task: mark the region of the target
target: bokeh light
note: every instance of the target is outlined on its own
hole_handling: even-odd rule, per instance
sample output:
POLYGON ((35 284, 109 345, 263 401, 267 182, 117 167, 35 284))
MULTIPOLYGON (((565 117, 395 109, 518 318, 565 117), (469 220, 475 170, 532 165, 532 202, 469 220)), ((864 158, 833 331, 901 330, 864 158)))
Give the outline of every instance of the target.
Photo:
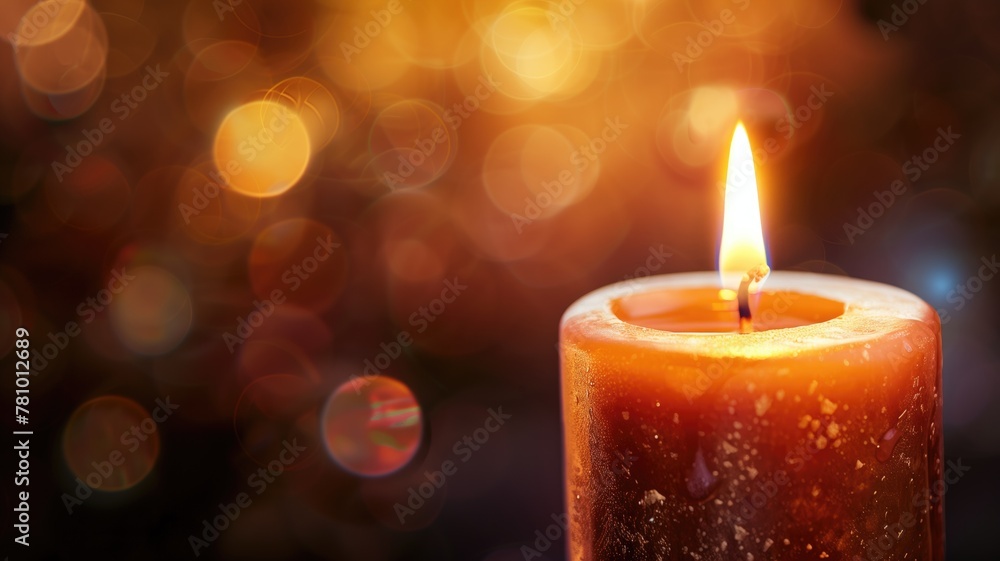
POLYGON ((44 105, 39 98, 34 105, 37 114, 45 118, 60 119, 74 117, 84 112, 98 97, 104 80, 108 50, 108 34, 103 20, 84 0, 45 0, 33 6, 24 14, 13 36, 18 71, 27 97, 48 98, 54 108, 53 112, 44 112, 44 105))
POLYGON ((491 24, 484 46, 489 50, 483 60, 485 71, 498 73, 503 91, 512 97, 526 99, 537 99, 569 90, 583 77, 592 77, 591 73, 579 72, 582 53, 576 28, 572 19, 565 19, 554 24, 549 8, 526 2, 515 2, 503 10, 491 24))
POLYGON ((594 185, 600 173, 599 155, 607 149, 607 141, 599 137, 591 139, 577 129, 565 127, 566 134, 553 127, 523 125, 504 132, 495 139, 483 161, 483 184, 490 198, 500 211, 530 220, 550 218, 566 207, 584 198, 594 185))
POLYGON ((110 492, 127 490, 135 486, 145 479, 155 466, 160 454, 160 438, 157 424, 148 411, 133 400, 119 396, 103 396, 88 401, 77 408, 66 423, 62 440, 62 452, 65 460, 74 477, 79 479, 95 490, 110 492))
POLYGON ((221 123, 215 137, 213 155, 216 169, 228 175, 228 186, 245 195, 257 197, 270 197, 280 195, 295 185, 300 179, 308 166, 310 158, 310 147, 309 132, 302 119, 295 111, 283 104, 267 101, 257 101, 242 105, 230 112, 221 123))
MULTIPOLYGON (((972 478, 988 479, 1000 463, 1000 386, 995 382, 997 281, 989 281, 968 301, 955 295, 996 252, 1000 187, 1000 7, 977 0, 948 2, 813 0, 355 0, 4 0, 0 20, 0 145, 0 349, 9 361, 14 328, 30 327, 35 353, 32 395, 45 414, 79 410, 66 430, 93 429, 61 449, 74 478, 88 476, 159 395, 184 403, 183 451, 168 458, 141 447, 104 486, 124 490, 159 474, 157 494, 139 510, 118 508, 131 494, 105 496, 101 517, 73 516, 71 525, 89 537, 126 524, 154 542, 182 544, 216 503, 231 498, 250 472, 274 460, 284 439, 298 439, 310 452, 253 504, 211 552, 226 557, 388 559, 425 550, 455 560, 515 556, 560 506, 556 327, 565 308, 582 293, 625 278, 716 268, 727 148, 736 121, 745 123, 754 151, 766 245, 775 270, 803 270, 877 280, 916 292, 940 312, 943 322, 946 453, 976 460, 972 478), (500 393, 518 421, 403 524, 394 509, 442 463, 500 393), (106 290, 115 270, 135 278, 102 309, 80 316, 78 306, 106 290), (941 129, 961 136, 931 164, 913 161, 932 146, 941 129), (489 509, 510 522, 468 529, 454 520, 489 509), (82 406, 80 396, 126 395, 82 406), (70 321, 81 333, 57 348, 70 321), (177 477, 193 461, 203 478, 177 477)), ((987 494, 964 482, 949 491, 949 559, 989 546, 987 494)), ((48 541, 41 556, 82 556, 74 540, 48 541)), ((38 516, 40 536, 55 518, 38 516)))
POLYGON ((338 387, 330 396, 323 411, 321 420, 326 450, 343 469, 360 476, 377 477, 397 471, 411 460, 421 444, 423 423, 420 407, 409 388, 404 384, 387 376, 367 377, 358 376, 338 387))
POLYGON ((383 109, 373 123, 370 141, 373 171, 385 185, 391 189, 408 188, 424 186, 443 175, 455 158, 456 138, 453 128, 445 122, 442 109, 425 101, 409 100, 395 103, 383 109))
POLYGON ((193 312, 189 292, 176 277, 164 269, 152 265, 123 270, 129 278, 127 287, 113 304, 110 311, 113 328, 121 341, 128 348, 139 355, 160 355, 173 350, 189 332, 193 318, 193 312))
POLYGON ((293 77, 281 81, 268 91, 265 100, 284 104, 295 110, 309 133, 311 150, 315 151, 320 150, 332 140, 338 129, 340 122, 340 114, 336 100, 328 89, 317 81, 304 77, 293 77))

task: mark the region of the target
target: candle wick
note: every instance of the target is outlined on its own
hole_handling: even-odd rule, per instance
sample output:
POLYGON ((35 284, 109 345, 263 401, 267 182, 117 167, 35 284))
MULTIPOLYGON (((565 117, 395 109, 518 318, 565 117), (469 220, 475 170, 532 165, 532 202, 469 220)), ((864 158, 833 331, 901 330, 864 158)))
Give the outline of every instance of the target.
POLYGON ((749 292, 751 287, 755 287, 758 283, 768 276, 770 269, 765 263, 751 269, 743 275, 737 294, 739 315, 739 333, 751 333, 754 331, 749 302, 749 292))

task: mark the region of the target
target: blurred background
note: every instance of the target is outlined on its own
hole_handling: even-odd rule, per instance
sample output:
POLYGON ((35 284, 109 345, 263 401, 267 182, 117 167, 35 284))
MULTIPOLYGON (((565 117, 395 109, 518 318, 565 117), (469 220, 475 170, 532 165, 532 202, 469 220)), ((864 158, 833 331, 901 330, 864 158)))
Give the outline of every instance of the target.
MULTIPOLYGON (((97 553, 125 559, 518 560, 563 558, 564 540, 556 524, 563 507, 557 342, 559 317, 570 303, 593 288, 636 276, 716 268, 726 150, 737 119, 745 122, 755 149, 764 228, 772 268, 822 271, 891 283, 918 294, 940 311, 944 324, 945 452, 972 468, 945 496, 949 559, 996 559, 1000 506, 1000 327, 996 318, 1000 282, 991 282, 1000 234, 1000 5, 986 0, 627 0, 496 1, 324 0, 5 0, 0 11, 0 214, 0 353, 13 365, 16 326, 29 328, 31 345, 31 556, 12 549, 12 558, 78 559, 97 553)), ((4 541, 10 545, 17 486, 4 484, 4 541)))

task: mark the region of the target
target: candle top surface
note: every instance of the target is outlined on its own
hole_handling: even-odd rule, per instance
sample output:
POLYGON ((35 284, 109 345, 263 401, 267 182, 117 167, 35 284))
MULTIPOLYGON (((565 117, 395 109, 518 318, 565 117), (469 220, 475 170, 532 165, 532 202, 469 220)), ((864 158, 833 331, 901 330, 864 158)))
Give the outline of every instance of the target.
POLYGON ((742 356, 748 358, 766 358, 783 355, 794 355, 804 350, 869 342, 882 338, 918 334, 932 335, 938 331, 939 319, 932 308, 915 295, 894 286, 846 277, 796 272, 778 272, 771 275, 765 290, 754 298, 755 333, 739 333, 736 302, 720 296, 717 273, 702 272, 663 275, 609 285, 584 296, 567 310, 561 321, 570 334, 578 332, 581 340, 671 349, 710 356, 742 356))

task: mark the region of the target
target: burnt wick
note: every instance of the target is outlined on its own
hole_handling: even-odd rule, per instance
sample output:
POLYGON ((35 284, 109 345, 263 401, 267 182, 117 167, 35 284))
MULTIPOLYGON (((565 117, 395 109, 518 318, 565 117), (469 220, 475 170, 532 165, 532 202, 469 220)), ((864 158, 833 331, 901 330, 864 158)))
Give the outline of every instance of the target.
POLYGON ((767 277, 770 272, 769 267, 765 264, 761 264, 751 269, 743 275, 738 291, 737 295, 739 315, 739 333, 751 333, 754 331, 749 302, 749 294, 751 287, 756 287, 757 284, 767 277))

